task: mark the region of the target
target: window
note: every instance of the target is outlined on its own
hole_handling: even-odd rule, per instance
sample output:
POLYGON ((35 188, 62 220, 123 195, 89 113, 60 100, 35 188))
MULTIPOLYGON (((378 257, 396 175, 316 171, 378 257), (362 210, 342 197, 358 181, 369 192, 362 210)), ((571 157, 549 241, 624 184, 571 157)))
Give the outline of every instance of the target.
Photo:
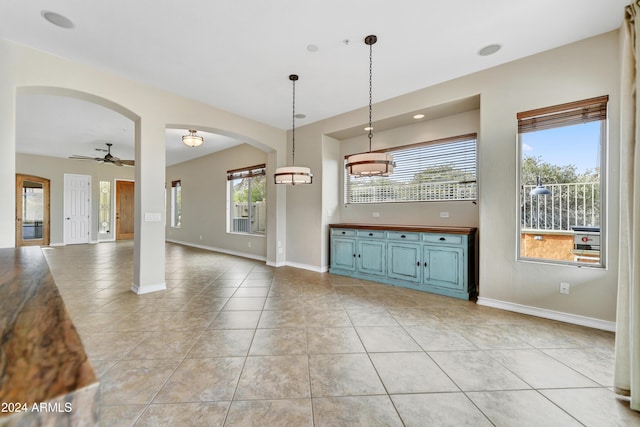
POLYGON ((181 180, 177 180, 171 182, 171 226, 177 228, 181 227, 182 215, 181 190, 181 180))
POLYGON ((265 164, 261 164, 245 168, 227 171, 227 179, 229 183, 228 192, 229 196, 228 200, 229 218, 228 231, 236 233, 264 234, 266 230, 266 177, 265 164))
POLYGON ((460 136, 400 147, 384 151, 393 155, 396 166, 392 175, 388 177, 356 177, 348 175, 345 170, 345 203, 355 204, 360 203, 411 202, 465 200, 477 200, 477 144, 476 133, 460 136))
POLYGON ((542 260, 555 263, 604 266, 604 191, 606 140, 607 96, 604 96, 520 113, 517 115, 519 143, 519 218, 518 253, 521 260, 542 260))
POLYGON ((99 217, 98 219, 99 223, 98 234, 109 234, 111 225, 111 181, 100 181, 99 184, 100 191, 99 202, 99 217))

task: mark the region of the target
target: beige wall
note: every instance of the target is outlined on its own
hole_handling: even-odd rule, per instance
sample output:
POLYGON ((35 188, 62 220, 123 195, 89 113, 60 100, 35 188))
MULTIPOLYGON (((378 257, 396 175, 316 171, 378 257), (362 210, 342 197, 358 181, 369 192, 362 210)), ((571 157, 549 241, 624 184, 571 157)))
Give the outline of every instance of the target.
MULTIPOLYGON (((296 129, 296 164, 312 167, 314 184, 294 187, 270 186, 270 203, 277 211, 270 212, 266 249, 267 257, 273 265, 289 264, 319 270, 327 267, 327 224, 348 219, 371 223, 371 209, 381 212, 380 222, 389 223, 416 222, 430 223, 439 220, 439 212, 445 209, 451 213, 448 225, 479 225, 480 303, 497 303, 614 322, 615 318, 617 267, 619 127, 619 49, 617 32, 612 32, 382 102, 374 104, 374 117, 379 120, 480 95, 480 110, 471 121, 467 115, 443 118, 426 125, 444 136, 461 135, 459 128, 477 127, 479 139, 479 205, 427 203, 342 208, 342 156, 352 150, 362 152, 362 141, 339 141, 328 136, 366 123, 367 107, 296 129), (583 268, 517 261, 516 112, 598 96, 610 95, 607 200, 606 268, 583 268), (571 283, 570 295, 559 295, 559 281, 571 283)), ((148 209, 165 209, 163 202, 165 180, 163 167, 161 183, 152 174, 146 179, 147 168, 158 171, 159 161, 148 153, 161 148, 155 138, 166 123, 203 125, 207 129, 224 129, 267 145, 268 173, 272 175, 274 166, 284 164, 284 132, 196 103, 89 69, 80 65, 54 58, 0 41, 0 57, 9 58, 0 68, 3 77, 0 81, 0 147, 1 177, 13 179, 14 128, 13 107, 15 88, 22 85, 50 85, 75 88, 110 99, 144 118, 150 116, 149 124, 139 130, 143 148, 135 154, 143 156, 142 170, 136 179, 143 177, 154 196, 148 202, 148 209)), ((385 141, 385 135, 399 135, 402 139, 427 138, 417 129, 397 129, 374 135, 374 149, 385 141)), ((0 208, 0 232, 12 231, 13 206, 0 208)), ((13 188, 0 183, 0 194, 9 200, 13 188)), ((242 250, 243 241, 230 244, 242 250)), ((220 239, 214 232, 210 238, 220 239)))
MULTIPOLYGON (((169 240, 207 248, 213 248, 227 252, 265 260, 267 256, 267 247, 266 238, 262 236, 228 233, 226 229, 227 183, 226 171, 266 163, 267 153, 246 144, 238 146, 190 161, 168 167, 166 172, 167 188, 167 199, 170 200, 171 181, 180 180, 182 189, 182 224, 180 228, 170 227, 170 206, 167 207, 166 215, 167 219, 166 236, 169 240)), ((267 194, 267 204, 271 199, 270 194, 267 194)))
MULTIPOLYGON (((297 230, 288 236, 288 262, 327 268, 327 225, 332 222, 347 221, 373 222, 371 211, 381 212, 379 222, 394 223, 439 221, 439 212, 445 209, 453 214, 446 223, 453 225, 479 225, 480 302, 484 304, 501 304, 512 308, 531 307, 546 314, 565 313, 576 318, 585 317, 614 323, 616 307, 617 267, 619 127, 619 58, 618 35, 616 31, 463 77, 373 105, 374 117, 379 120, 480 95, 480 108, 477 126, 479 138, 479 205, 439 203, 353 206, 339 208, 339 215, 328 216, 336 207, 335 197, 316 185, 288 194, 288 230, 297 230), (516 261, 517 238, 516 137, 516 112, 598 96, 609 94, 609 133, 607 199, 607 268, 583 268, 516 261), (571 294, 559 294, 560 281, 571 283, 571 294), (315 236, 320 236, 320 245, 309 244, 315 236)), ((296 157, 313 170, 315 184, 342 174, 342 168, 332 167, 342 161, 341 156, 351 151, 364 151, 363 141, 332 142, 323 137, 366 123, 367 109, 358 110, 298 128, 296 132, 296 157), (323 144, 344 144, 339 150, 322 150, 323 144)), ((448 117, 441 122, 452 121, 440 128, 444 137, 466 133, 468 122, 462 117, 448 117), (466 132, 458 132, 458 123, 466 132)), ((403 134, 403 140, 412 138, 405 128, 374 135, 374 149, 384 142, 385 135, 403 134)))
MULTIPOLYGON (((165 236, 164 215, 161 221, 144 221, 145 213, 165 213, 165 127, 170 126, 216 131, 235 137, 268 151, 272 170, 285 162, 286 132, 270 126, 191 100, 98 70, 89 66, 50 55, 4 40, 0 40, 0 140, 0 197, 8 202, 0 207, 0 247, 14 247, 15 228, 14 219, 15 203, 13 189, 16 169, 15 160, 15 114, 16 96, 22 91, 79 97, 112 108, 135 122, 135 171, 136 191, 133 290, 142 293, 164 288, 164 246, 165 236)), ((275 200, 269 213, 273 223, 268 239, 284 240, 285 232, 282 219, 286 214, 283 200, 275 200)), ((278 261, 275 251, 268 251, 268 256, 274 256, 273 263, 278 261)), ((272 191, 275 197, 285 196, 278 191, 272 191)))
MULTIPOLYGON (((114 190, 113 184, 115 179, 134 180, 134 169, 129 167, 118 167, 114 165, 101 164, 97 162, 66 159, 16 153, 16 173, 38 176, 50 180, 50 238, 51 245, 64 244, 63 228, 64 224, 64 173, 91 176, 92 188, 90 241, 95 242, 98 238, 99 187, 99 181, 110 181, 114 190)), ((114 224, 112 226, 112 234, 115 234, 114 224)))

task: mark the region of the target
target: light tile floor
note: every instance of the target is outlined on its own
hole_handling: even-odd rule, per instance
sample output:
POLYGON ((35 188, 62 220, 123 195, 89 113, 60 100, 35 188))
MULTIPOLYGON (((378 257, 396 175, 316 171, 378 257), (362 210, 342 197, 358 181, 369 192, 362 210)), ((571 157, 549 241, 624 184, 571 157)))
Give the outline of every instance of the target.
POLYGON ((105 426, 438 426, 442 425, 505 426, 640 426, 640 416, 611 391, 614 354, 614 337, 612 333, 502 311, 451 298, 344 277, 284 267, 273 269, 257 261, 171 244, 166 244, 166 291, 137 296, 131 292, 133 253, 132 242, 45 248, 45 256, 101 382, 101 424, 105 426))

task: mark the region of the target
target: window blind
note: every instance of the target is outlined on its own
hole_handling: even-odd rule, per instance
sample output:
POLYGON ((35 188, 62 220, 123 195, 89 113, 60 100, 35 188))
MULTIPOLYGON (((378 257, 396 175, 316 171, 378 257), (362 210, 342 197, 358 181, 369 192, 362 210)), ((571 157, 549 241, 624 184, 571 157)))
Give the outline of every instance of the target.
POLYGON ((477 134, 468 134, 460 136, 404 146, 383 151, 393 155, 396 166, 392 175, 388 177, 366 177, 358 178, 345 174, 346 187, 345 192, 346 203, 412 202, 418 201, 473 200, 477 199, 477 134))
POLYGON ((232 180, 252 177, 266 174, 266 164, 257 165, 238 169, 236 169, 227 171, 227 180, 232 180))
POLYGON ((523 133, 554 128, 594 121, 605 120, 607 117, 607 109, 608 95, 584 100, 517 113, 518 127, 518 132, 523 133))

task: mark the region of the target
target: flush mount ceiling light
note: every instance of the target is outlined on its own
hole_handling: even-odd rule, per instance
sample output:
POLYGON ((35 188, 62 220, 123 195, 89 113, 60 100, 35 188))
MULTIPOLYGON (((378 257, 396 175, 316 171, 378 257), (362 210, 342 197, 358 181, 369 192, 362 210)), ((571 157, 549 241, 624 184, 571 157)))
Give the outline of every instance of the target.
POLYGON ((423 114, 416 114, 412 117, 417 120, 417 119, 421 119, 425 117, 425 115, 423 114))
POLYGON ((300 184, 311 184, 313 176, 309 167, 295 166, 295 119, 297 116, 295 112, 295 82, 299 79, 298 75, 293 74, 289 76, 289 80, 292 81, 293 93, 292 132, 292 166, 288 166, 277 168, 274 176, 275 184, 289 184, 293 185, 300 184))
POLYGON ((44 10, 41 12, 41 16, 50 23, 58 27, 66 29, 70 29, 74 27, 74 25, 72 21, 66 17, 58 13, 44 10))
POLYGON ((369 148, 368 152, 351 155, 347 158, 346 168, 349 174, 356 177, 375 176, 388 176, 393 173, 395 164, 391 155, 387 153, 375 152, 371 152, 373 134, 372 117, 372 47, 377 41, 376 35, 370 35, 365 38, 365 42, 369 47, 369 124, 366 130, 368 130, 369 148))
POLYGON ((189 134, 187 135, 182 136, 182 142, 186 145, 192 147, 197 147, 201 145, 204 141, 204 137, 196 135, 197 130, 189 130, 189 134))
POLYGON ((494 43, 496 44, 491 44, 484 47, 480 49, 477 53, 480 56, 489 56, 496 53, 497 52, 502 48, 502 44, 494 43))

